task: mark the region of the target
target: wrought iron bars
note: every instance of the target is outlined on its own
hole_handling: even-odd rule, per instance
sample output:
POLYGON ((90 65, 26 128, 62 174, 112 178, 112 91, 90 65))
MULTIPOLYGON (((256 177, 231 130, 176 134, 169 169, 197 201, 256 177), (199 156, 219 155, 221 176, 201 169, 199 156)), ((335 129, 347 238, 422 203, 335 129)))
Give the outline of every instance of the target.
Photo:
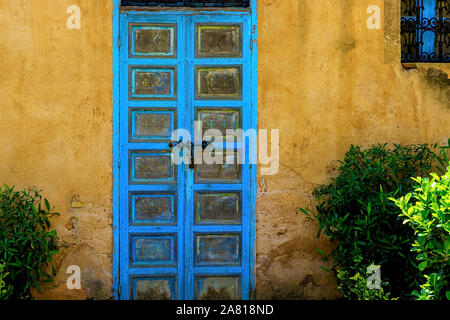
POLYGON ((250 0, 191 0, 136 0, 122 0, 121 3, 122 6, 160 6, 183 7, 245 7, 249 7, 250 0))
POLYGON ((401 62, 450 62, 450 0, 401 0, 402 9, 401 30, 401 43, 402 47, 401 62))

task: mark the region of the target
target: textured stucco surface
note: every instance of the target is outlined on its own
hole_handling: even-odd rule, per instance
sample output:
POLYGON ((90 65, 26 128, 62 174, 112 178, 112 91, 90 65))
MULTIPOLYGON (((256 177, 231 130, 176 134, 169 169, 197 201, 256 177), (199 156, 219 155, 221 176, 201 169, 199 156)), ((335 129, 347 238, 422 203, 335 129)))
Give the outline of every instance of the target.
MULTIPOLYGON (((297 213, 299 207, 311 205, 311 192, 314 187, 329 180, 350 144, 368 145, 379 142, 404 143, 445 142, 450 135, 450 97, 447 77, 450 68, 444 65, 403 67, 399 62, 399 0, 259 0, 259 84, 259 128, 280 129, 280 169, 278 175, 258 177, 257 222, 256 294, 258 298, 277 299, 317 299, 338 297, 333 277, 321 270, 322 263, 316 247, 329 252, 333 247, 326 239, 316 239, 317 226, 297 213), (376 4, 383 10, 382 30, 367 30, 367 6, 376 4)), ((19 188, 36 185, 62 215, 52 221, 60 236, 67 244, 56 259, 58 272, 55 283, 47 286, 36 298, 63 299, 105 299, 111 296, 112 272, 112 0, 0 0, 0 164, 0 183, 14 184, 19 188), (65 287, 67 265, 79 265, 82 270, 82 290, 70 290, 65 287), (72 4, 78 4, 82 11, 82 30, 66 29, 67 7, 72 4)))

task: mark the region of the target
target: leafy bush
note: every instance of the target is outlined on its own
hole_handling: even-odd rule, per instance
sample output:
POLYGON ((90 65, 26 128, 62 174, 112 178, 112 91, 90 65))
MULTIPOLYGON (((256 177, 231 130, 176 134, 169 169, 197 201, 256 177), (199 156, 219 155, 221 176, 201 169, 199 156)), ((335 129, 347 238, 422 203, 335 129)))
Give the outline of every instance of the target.
MULTIPOLYGON (((318 237, 323 233, 337 244, 331 255, 335 262, 333 272, 337 276, 339 270, 338 286, 344 296, 361 299, 365 297, 355 295, 354 284, 347 278, 366 270, 369 265, 374 264, 381 265, 382 276, 385 283, 385 292, 390 292, 391 296, 405 298, 410 294, 420 276, 420 272, 417 268, 414 256, 410 250, 410 244, 414 237, 414 232, 400 221, 398 209, 388 198, 403 194, 414 187, 410 177, 430 173, 435 163, 443 163, 447 158, 444 149, 439 153, 436 145, 396 145, 391 149, 379 144, 363 151, 359 146, 351 146, 343 161, 339 161, 340 165, 338 175, 329 184, 321 186, 314 191, 317 213, 314 217, 319 223, 318 237)), ((300 208, 312 220, 311 210, 300 208)))
POLYGON ((45 271, 51 267, 53 275, 57 274, 52 263, 52 255, 58 253, 58 239, 56 230, 49 231, 50 225, 49 217, 60 214, 51 212, 49 202, 40 195, 40 191, 32 190, 17 191, 5 185, 4 189, 0 188, 0 263, 6 262, 5 270, 8 274, 8 282, 13 288, 9 298, 14 300, 21 299, 30 299, 30 288, 39 289, 39 281, 52 281, 52 276, 45 271), (41 204, 43 199, 43 207, 41 204))
POLYGON ((444 299, 445 295, 450 301, 450 287, 449 282, 450 262, 449 258, 450 252, 450 165, 446 173, 441 177, 434 173, 430 174, 431 178, 411 178, 417 183, 415 191, 397 199, 392 199, 395 203, 402 211, 400 215, 404 220, 414 231, 415 238, 411 250, 417 254, 416 258, 419 262, 418 269, 427 273, 425 277, 427 281, 421 286, 421 292, 413 291, 414 295, 421 300, 433 300, 444 299))

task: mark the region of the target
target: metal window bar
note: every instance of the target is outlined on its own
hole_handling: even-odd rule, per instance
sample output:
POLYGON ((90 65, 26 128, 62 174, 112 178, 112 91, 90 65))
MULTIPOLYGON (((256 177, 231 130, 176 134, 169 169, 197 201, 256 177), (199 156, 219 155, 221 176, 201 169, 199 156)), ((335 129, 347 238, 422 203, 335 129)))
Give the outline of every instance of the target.
POLYGON ((224 1, 212 0, 185 0, 183 1, 177 0, 123 0, 121 2, 121 6, 158 6, 181 7, 242 7, 247 8, 250 4, 250 0, 228 0, 224 1))
POLYGON ((433 62, 437 63, 450 62, 450 0, 401 0, 401 9, 402 13, 401 22, 401 43, 402 47, 401 58, 401 62, 433 62))

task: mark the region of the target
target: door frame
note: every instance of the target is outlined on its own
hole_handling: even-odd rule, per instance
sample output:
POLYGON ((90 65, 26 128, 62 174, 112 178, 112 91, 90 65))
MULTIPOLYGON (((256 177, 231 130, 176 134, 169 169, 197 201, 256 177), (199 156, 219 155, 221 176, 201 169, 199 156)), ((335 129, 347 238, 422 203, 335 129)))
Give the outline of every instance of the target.
MULTIPOLYGON (((113 134, 112 138, 113 146, 113 177, 112 200, 113 222, 113 254, 112 277, 113 285, 112 289, 114 299, 118 300, 120 297, 120 256, 119 252, 120 248, 120 205, 119 201, 120 197, 120 84, 120 0, 112 0, 113 4, 112 29, 113 43, 112 61, 113 83, 112 91, 113 111, 113 134)), ((226 14, 242 14, 243 11, 247 11, 251 21, 251 60, 250 64, 251 72, 251 83, 249 84, 251 105, 251 127, 257 130, 257 39, 258 29, 257 0, 250 0, 250 8, 246 9, 230 8, 203 8, 199 9, 187 8, 134 7, 127 9, 127 12, 135 14, 146 14, 150 12, 153 14, 212 14, 210 12, 226 14)), ((255 299, 255 284, 256 240, 256 199, 257 183, 256 179, 257 171, 257 164, 250 164, 250 218, 249 265, 250 299, 255 299)))

